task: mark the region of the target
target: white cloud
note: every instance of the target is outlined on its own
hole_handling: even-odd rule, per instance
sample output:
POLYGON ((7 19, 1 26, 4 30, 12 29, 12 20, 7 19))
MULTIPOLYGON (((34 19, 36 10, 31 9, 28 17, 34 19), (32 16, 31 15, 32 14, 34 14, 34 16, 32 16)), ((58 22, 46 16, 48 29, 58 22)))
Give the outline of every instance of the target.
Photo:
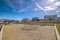
POLYGON ((56 6, 60 6, 60 2, 57 2, 53 5, 56 6))
POLYGON ((54 10, 57 8, 50 6, 45 6, 45 10, 47 11, 54 10))
POLYGON ((55 1, 57 0, 48 0, 50 3, 55 1))
POLYGON ((54 9, 58 8, 59 5, 60 7, 60 2, 56 1, 53 5, 47 6, 44 7, 46 11, 56 10, 54 9))
POLYGON ((26 8, 24 9, 20 9, 19 8, 18 13, 23 12, 24 12, 33 6, 31 5, 26 8))
POLYGON ((42 7, 34 0, 33 1, 39 9, 43 10, 47 15, 49 13, 42 7))
POLYGON ((37 11, 39 9, 36 8, 33 10, 37 11))
POLYGON ((58 14, 60 11, 56 11, 58 14))
POLYGON ((26 11, 25 9, 21 9, 23 10, 19 10, 18 13, 26 11))

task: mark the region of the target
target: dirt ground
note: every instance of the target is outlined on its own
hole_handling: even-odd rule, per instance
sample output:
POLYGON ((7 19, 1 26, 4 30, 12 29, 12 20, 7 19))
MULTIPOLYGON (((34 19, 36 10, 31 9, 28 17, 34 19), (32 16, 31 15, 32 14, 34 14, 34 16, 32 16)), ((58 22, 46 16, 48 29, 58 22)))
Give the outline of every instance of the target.
POLYGON ((30 25, 18 24, 12 24, 4 26, 3 27, 3 33, 2 40, 56 40, 56 38, 55 31, 53 26, 44 26, 34 25, 30 25))

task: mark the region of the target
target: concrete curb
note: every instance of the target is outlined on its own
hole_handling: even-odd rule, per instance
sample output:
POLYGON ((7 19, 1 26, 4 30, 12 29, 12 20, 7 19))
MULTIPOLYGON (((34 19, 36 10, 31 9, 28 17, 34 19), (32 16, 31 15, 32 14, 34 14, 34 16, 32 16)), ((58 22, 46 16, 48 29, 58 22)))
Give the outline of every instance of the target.
POLYGON ((1 35, 1 39, 0 40, 2 40, 3 31, 3 27, 2 26, 1 35))
POLYGON ((54 25, 56 34, 57 38, 57 40, 60 40, 60 37, 58 31, 56 27, 56 25, 54 25))

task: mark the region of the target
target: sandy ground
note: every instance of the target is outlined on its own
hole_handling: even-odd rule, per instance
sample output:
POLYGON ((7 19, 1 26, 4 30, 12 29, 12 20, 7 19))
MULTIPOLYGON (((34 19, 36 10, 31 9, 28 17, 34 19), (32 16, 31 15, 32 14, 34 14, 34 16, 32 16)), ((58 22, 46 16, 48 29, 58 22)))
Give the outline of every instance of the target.
POLYGON ((56 38, 55 31, 53 26, 41 26, 33 25, 29 25, 17 24, 12 24, 4 26, 3 27, 3 33, 2 40, 56 40, 56 38))

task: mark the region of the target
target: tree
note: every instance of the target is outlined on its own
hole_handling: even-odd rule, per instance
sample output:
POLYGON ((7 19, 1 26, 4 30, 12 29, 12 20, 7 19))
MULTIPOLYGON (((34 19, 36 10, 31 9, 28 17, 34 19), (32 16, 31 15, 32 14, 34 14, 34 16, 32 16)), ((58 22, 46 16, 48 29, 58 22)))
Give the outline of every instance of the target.
POLYGON ((26 18, 22 19, 22 22, 29 22, 31 20, 29 18, 26 18))
POLYGON ((39 21, 41 20, 37 17, 35 17, 31 19, 33 20, 31 21, 39 21))
POLYGON ((49 20, 52 20, 52 18, 49 18, 49 20))
POLYGON ((10 24, 10 20, 6 20, 2 23, 6 24, 10 24))

